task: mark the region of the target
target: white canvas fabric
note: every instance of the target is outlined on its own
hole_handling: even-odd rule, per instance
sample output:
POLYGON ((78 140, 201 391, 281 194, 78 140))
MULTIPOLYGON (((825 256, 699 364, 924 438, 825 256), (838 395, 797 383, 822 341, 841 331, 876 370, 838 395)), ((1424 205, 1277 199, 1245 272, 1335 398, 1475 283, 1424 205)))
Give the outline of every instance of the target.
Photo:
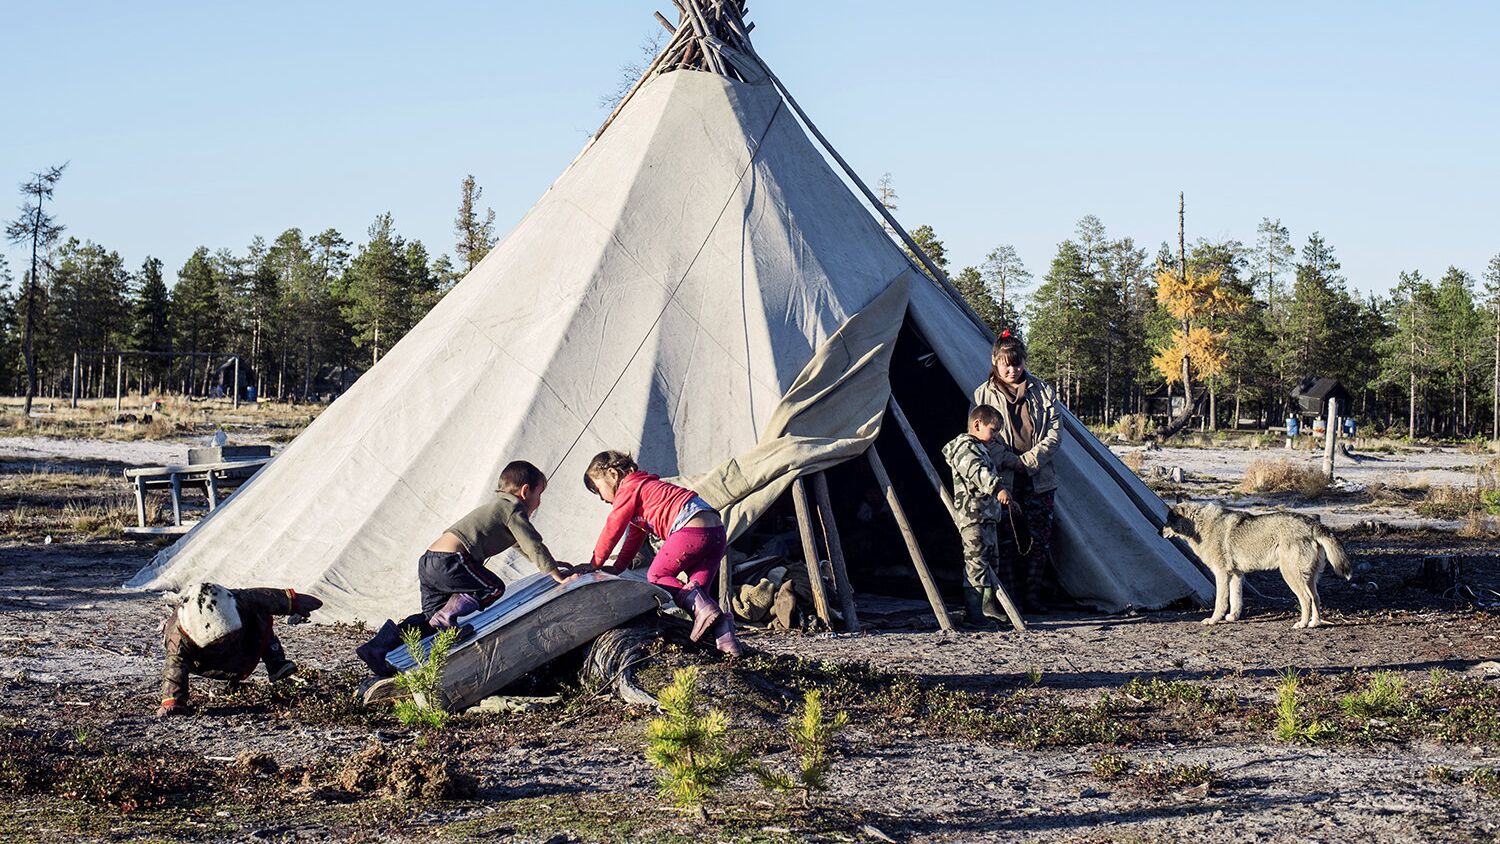
MULTIPOLYGON (((403 339, 250 483, 146 567, 127 585, 156 590, 207 579, 231 585, 286 584, 324 599, 323 620, 378 622, 416 609, 415 560, 450 522, 490 497, 500 470, 512 459, 530 459, 551 477, 536 523, 559 560, 585 561, 608 509, 580 483, 587 460, 606 447, 631 451, 649 472, 688 477, 742 529, 798 474, 858 456, 878 431, 889 388, 886 368, 903 316, 910 316, 966 393, 987 372, 988 340, 934 284, 919 275, 815 149, 774 88, 681 69, 644 85, 605 133, 574 162, 506 238, 403 339)), ((1156 606, 1207 590, 1207 584, 1167 542, 1154 537, 1137 507, 1090 453, 1068 443, 1060 463, 1066 483, 1098 486, 1098 493, 1059 501, 1060 518, 1089 561, 1063 581, 1100 607, 1156 606), (1107 529, 1108 554, 1088 552, 1095 522, 1107 529)), ((531 572, 512 556, 494 566, 507 577, 531 572)))

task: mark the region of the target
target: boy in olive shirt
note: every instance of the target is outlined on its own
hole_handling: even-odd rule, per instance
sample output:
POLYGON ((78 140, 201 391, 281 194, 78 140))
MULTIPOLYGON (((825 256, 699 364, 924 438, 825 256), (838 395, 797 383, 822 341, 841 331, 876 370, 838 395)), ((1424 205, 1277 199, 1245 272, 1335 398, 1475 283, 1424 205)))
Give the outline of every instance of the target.
POLYGON ((417 566, 422 611, 399 622, 387 621, 373 639, 358 648, 356 653, 379 676, 391 676, 395 672, 385 663, 385 656, 401 644, 401 629, 415 627, 426 636, 453 625, 458 618, 487 607, 504 594, 505 584, 483 564, 487 559, 516 545, 544 573, 560 583, 567 582, 571 567, 554 559, 529 517, 538 509, 548 481, 542 471, 527 461, 513 461, 502 470, 495 499, 471 511, 447 530, 424 552, 417 566))

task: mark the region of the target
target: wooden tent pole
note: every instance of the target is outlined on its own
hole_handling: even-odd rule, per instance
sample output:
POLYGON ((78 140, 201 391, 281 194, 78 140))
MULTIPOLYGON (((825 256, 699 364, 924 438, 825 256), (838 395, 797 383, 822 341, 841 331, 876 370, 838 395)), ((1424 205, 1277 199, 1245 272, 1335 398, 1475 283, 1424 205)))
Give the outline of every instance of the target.
POLYGON ((727 613, 731 612, 732 573, 729 554, 726 546, 726 551, 720 562, 719 573, 719 587, 718 592, 720 607, 723 612, 727 613))
MULTIPOLYGON (((936 489, 949 513, 957 520, 957 509, 950 493, 923 449, 909 421, 893 395, 888 402, 892 417, 905 437, 929 481, 936 489)), ((997 599, 1006 613, 1015 630, 1024 632, 1027 628, 1022 614, 997 578, 992 585, 997 599)))
POLYGON ((876 447, 872 444, 865 454, 896 520, 925 592, 941 629, 951 631, 953 627, 936 586, 935 582, 917 543, 914 532, 905 512, 900 503, 891 480, 878 454, 876 447))
POLYGON ((800 533, 816 613, 830 631, 834 629, 819 565, 819 556, 811 524, 809 504, 803 479, 799 477, 792 481, 792 496, 800 533))
POLYGON ((814 498, 825 533, 825 541, 828 547, 835 577, 835 582, 848 631, 857 632, 861 629, 854 597, 852 583, 849 577, 840 537, 834 516, 826 477, 824 471, 813 474, 814 498))

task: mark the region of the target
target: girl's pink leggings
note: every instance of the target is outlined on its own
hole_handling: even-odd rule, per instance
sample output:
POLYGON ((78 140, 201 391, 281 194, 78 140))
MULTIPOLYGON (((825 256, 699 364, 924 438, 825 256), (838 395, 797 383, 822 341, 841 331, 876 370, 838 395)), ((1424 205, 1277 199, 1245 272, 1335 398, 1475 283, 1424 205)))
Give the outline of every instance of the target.
POLYGON ((678 579, 679 573, 686 573, 690 586, 695 585, 706 590, 712 582, 727 545, 727 531, 722 525, 710 528, 681 528, 669 536, 656 554, 647 572, 649 582, 663 588, 675 597, 685 588, 678 579))

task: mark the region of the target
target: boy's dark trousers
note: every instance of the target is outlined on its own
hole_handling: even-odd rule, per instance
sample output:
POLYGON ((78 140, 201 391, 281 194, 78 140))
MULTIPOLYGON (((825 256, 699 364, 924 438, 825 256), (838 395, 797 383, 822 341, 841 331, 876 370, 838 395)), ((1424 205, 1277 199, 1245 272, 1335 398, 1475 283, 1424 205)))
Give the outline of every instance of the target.
POLYGON ((472 560, 467 553, 426 551, 419 561, 418 574, 423 616, 429 619, 441 610, 452 595, 465 594, 473 596, 482 607, 487 607, 504 594, 505 588, 503 581, 480 562, 472 560))

